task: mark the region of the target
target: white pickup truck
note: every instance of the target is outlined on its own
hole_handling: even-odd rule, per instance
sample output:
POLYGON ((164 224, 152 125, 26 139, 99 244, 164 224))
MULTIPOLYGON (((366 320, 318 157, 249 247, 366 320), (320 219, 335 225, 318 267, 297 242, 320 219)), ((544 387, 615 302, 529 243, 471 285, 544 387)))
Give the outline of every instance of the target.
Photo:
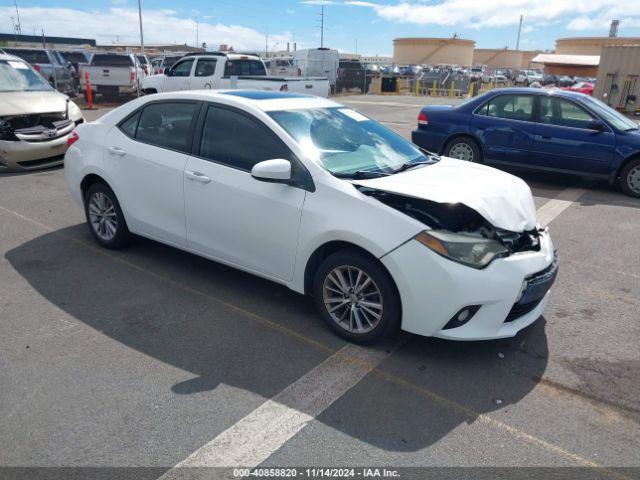
POLYGON ((141 81, 141 91, 145 94, 168 92, 182 90, 213 89, 244 89, 286 91, 325 97, 329 95, 330 88, 328 79, 323 77, 274 77, 268 76, 263 62, 258 56, 232 53, 213 52, 200 54, 189 54, 182 58, 163 74, 145 77, 141 81))
POLYGON ((86 92, 87 88, 84 74, 89 73, 89 81, 91 88, 93 94, 99 93, 106 97, 116 97, 119 95, 132 95, 137 93, 139 79, 144 76, 144 72, 135 55, 131 54, 109 53, 95 53, 93 56, 89 65, 79 65, 80 69, 79 76, 81 86, 86 98, 86 92))

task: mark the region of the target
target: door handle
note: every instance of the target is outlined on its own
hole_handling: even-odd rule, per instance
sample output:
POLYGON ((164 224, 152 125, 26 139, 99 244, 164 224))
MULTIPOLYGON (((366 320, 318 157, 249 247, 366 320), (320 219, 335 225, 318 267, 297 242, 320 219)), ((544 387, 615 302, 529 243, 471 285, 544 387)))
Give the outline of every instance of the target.
POLYGON ((539 139, 550 140, 552 137, 548 135, 538 135, 538 137, 539 139))
POLYGON ((109 153, 115 155, 122 156, 126 155, 126 151, 123 149, 118 147, 112 146, 108 146, 107 149, 109 153))
POLYGON ((211 182, 211 178, 205 175, 200 172, 190 171, 185 171, 185 173, 186 177, 190 180, 196 181, 207 184, 211 182))

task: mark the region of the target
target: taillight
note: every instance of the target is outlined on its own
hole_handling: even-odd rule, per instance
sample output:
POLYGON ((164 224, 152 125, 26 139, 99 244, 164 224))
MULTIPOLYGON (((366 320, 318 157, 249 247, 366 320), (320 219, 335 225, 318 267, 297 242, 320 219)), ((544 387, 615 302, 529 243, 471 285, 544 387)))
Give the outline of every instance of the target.
POLYGON ((136 78, 136 73, 135 71, 131 71, 130 74, 130 82, 135 82, 136 78))
POLYGON ((79 140, 79 137, 76 131, 72 131, 70 135, 67 138, 67 147, 71 147, 75 142, 79 140))
POLYGON ((144 69, 144 74, 147 75, 148 75, 149 71, 148 72, 148 68, 145 64, 144 69))
POLYGON ((423 125, 425 126, 429 124, 428 119, 425 113, 421 111, 418 117, 418 125, 423 125))
POLYGON ((283 84, 280 88, 279 90, 282 92, 287 92, 288 90, 288 86, 287 84, 283 84))
POLYGON ((164 73, 164 69, 163 68, 159 68, 158 70, 158 74, 162 74, 164 73))
POLYGON ((41 66, 37 64, 34 64, 33 67, 37 72, 40 72, 41 70, 41 66))

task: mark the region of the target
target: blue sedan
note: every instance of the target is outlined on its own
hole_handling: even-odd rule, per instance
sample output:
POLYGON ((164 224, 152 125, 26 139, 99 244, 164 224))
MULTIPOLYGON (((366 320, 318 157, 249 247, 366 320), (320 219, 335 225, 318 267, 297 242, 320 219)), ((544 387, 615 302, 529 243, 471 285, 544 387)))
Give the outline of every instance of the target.
POLYGON ((418 118, 418 128, 411 133, 413 142, 424 149, 458 159, 546 171, 570 173, 604 179, 611 184, 618 183, 626 194, 640 198, 640 132, 638 124, 590 96, 569 91, 522 88, 505 88, 493 90, 455 106, 428 106, 422 109, 418 118))

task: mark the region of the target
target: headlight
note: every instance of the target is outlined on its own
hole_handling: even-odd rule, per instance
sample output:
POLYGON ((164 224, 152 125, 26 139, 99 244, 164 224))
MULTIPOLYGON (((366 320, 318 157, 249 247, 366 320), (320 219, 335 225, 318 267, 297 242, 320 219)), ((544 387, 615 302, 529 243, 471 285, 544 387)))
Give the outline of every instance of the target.
POLYGON ((419 242, 444 257, 470 267, 480 269, 485 267, 491 263, 495 258, 509 252, 508 249, 498 241, 474 236, 456 233, 444 230, 429 230, 420 233, 414 238, 419 242))
POLYGON ((83 118, 83 116, 82 112, 78 106, 72 101, 68 101, 68 115, 70 119, 76 121, 82 118, 83 118))

